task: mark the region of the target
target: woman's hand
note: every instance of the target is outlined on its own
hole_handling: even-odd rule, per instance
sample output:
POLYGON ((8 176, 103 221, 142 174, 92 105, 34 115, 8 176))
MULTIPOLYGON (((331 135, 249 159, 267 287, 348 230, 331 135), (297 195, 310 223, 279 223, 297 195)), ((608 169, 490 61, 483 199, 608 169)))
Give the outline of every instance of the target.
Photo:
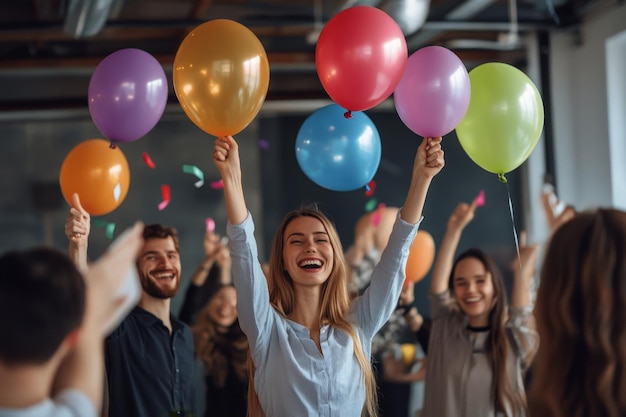
POLYGON ((214 150, 212 155, 214 163, 221 175, 223 180, 230 177, 240 177, 241 175, 240 160, 237 142, 230 136, 224 136, 216 139, 214 146, 214 150))
POLYGON ((450 217, 448 221, 447 227, 451 230, 461 230, 465 228, 469 222, 473 220, 476 207, 475 199, 471 204, 468 204, 463 202, 459 203, 454 211, 450 217))
POLYGON ((215 259, 220 248, 220 236, 212 231, 206 231, 204 236, 203 243, 203 247, 205 258, 205 260, 211 259, 215 259))
POLYGON ((416 172, 421 174, 426 178, 432 178, 439 173, 445 164, 444 155, 441 145, 442 137, 432 138, 428 138, 424 137, 419 147, 414 164, 414 168, 416 172))
POLYGON ((216 139, 212 155, 213 161, 221 176, 224 186, 224 200, 226 207, 228 221, 232 224, 240 224, 246 219, 248 212, 243 191, 242 176, 238 146, 237 142, 230 136, 224 136, 216 139))

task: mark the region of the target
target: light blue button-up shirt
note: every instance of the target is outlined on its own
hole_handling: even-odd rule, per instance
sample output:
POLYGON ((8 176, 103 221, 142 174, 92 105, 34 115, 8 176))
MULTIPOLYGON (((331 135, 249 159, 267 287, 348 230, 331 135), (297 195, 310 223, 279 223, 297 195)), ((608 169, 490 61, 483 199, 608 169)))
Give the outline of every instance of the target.
MULTIPOLYGON (((328 417, 360 417, 365 402, 366 392, 361 368, 355 356, 352 338, 345 332, 326 325, 320 330, 321 354, 310 336, 309 329, 278 314, 270 304, 267 283, 259 262, 252 218, 250 214, 241 225, 227 225, 227 232, 230 239, 233 278, 238 294, 237 306, 240 324, 248 339, 255 368, 254 385, 262 407, 267 417, 321 416, 328 417)), ((349 318, 357 332, 365 357, 370 358, 372 338, 388 319, 397 303, 405 277, 406 260, 419 224, 413 225, 405 222, 398 216, 388 243, 379 263, 373 271, 371 285, 365 293, 353 301, 349 318)))

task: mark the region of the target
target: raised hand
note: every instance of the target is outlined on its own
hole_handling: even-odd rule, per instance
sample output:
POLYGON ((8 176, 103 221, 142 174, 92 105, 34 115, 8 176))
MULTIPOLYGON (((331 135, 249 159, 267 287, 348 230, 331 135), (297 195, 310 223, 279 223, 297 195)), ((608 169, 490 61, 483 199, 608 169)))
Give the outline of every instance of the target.
POLYGON ((135 269, 135 261, 143 242, 143 226, 142 222, 137 222, 133 227, 124 232, 113 245, 109 247, 105 253, 87 269, 85 276, 87 287, 87 308, 86 319, 95 321, 96 325, 104 330, 107 323, 111 317, 123 303, 123 299, 119 299, 119 291, 130 270, 135 269))
POLYGON ((214 163, 224 180, 228 177, 235 175, 240 177, 241 173, 238 146, 237 142, 230 136, 226 136, 217 138, 214 145, 213 158, 214 163))
POLYGON ((248 210, 245 201, 242 182, 242 176, 238 146, 237 142, 230 136, 224 136, 216 139, 214 146, 213 157, 213 161, 221 176, 224 186, 223 190, 228 220, 231 224, 240 224, 245 220, 248 214, 248 210))
POLYGON ((66 219, 65 228, 65 234, 69 241, 80 245, 83 244, 86 246, 90 231, 90 215, 82 206, 78 194, 74 193, 72 196, 72 203, 66 219))
POLYGON ((522 231, 519 236, 519 258, 516 257, 513 261, 511 266, 516 278, 522 279, 527 284, 531 283, 536 271, 536 262, 539 251, 540 244, 533 244, 531 245, 527 244, 527 235, 525 231, 522 231))
POLYGON ((521 232, 519 243, 519 260, 516 256, 512 263, 512 269, 514 273, 514 280, 511 298, 511 306, 516 307, 525 307, 532 305, 532 298, 531 294, 532 288, 532 282, 535 274, 537 257, 539 252, 539 244, 527 245, 526 232, 521 232))
POLYGON ((467 224, 473 220, 476 207, 476 203, 474 199, 471 204, 468 204, 463 202, 459 203, 454 211, 450 217, 447 225, 448 229, 453 230, 460 230, 464 229, 467 224))
POLYGON ((419 147, 414 164, 414 169, 418 170, 424 177, 431 178, 438 174, 445 165, 444 154, 441 145, 442 137, 432 138, 424 137, 419 147))
POLYGON ((215 258, 220 248, 220 236, 212 231, 206 231, 203 241, 203 247, 205 258, 215 258))
POLYGON ((65 228, 65 234, 69 241, 68 248, 68 254, 70 258, 81 271, 85 272, 88 267, 87 255, 88 241, 90 230, 90 215, 82 206, 78 194, 72 194, 72 203, 66 219, 65 228))
POLYGON ((224 245, 220 245, 220 246, 216 254, 216 261, 218 265, 222 268, 230 268, 232 263, 228 246, 224 245))

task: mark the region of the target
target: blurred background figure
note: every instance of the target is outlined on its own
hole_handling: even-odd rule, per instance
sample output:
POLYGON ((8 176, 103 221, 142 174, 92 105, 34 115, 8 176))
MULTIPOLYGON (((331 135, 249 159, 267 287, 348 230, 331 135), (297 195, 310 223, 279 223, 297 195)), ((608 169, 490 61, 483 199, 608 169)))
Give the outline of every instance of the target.
POLYGON ((346 258, 352 269, 352 280, 350 283, 350 292, 355 296, 361 294, 369 285, 373 268, 379 261, 382 251, 387 245, 392 228, 398 213, 399 207, 380 207, 373 211, 362 215, 356 223, 355 230, 354 242, 346 251, 346 258))
POLYGON ((179 315, 180 320, 190 325, 194 323, 196 315, 203 308, 219 286, 232 283, 231 265, 230 252, 227 245, 227 238, 222 238, 211 230, 207 230, 204 235, 203 244, 204 257, 192 275, 179 315))
POLYGON ((237 301, 237 296, 235 288, 232 284, 218 284, 210 295, 206 304, 198 314, 192 329, 196 355, 201 365, 203 377, 202 381, 203 391, 199 396, 201 400, 199 404, 200 410, 204 410, 204 416, 220 416, 245 417, 247 408, 247 386, 248 382, 247 369, 248 342, 239 325, 236 307, 237 301))

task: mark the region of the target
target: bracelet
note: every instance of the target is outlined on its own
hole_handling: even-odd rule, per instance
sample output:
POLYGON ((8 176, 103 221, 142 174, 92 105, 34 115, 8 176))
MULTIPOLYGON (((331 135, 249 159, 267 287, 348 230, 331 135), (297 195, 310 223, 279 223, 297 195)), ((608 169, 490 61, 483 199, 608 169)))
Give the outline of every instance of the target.
POLYGON ((401 310, 401 314, 404 316, 406 316, 411 310, 414 306, 417 310, 417 306, 414 299, 414 301, 407 305, 398 305, 396 309, 399 310, 401 310))

